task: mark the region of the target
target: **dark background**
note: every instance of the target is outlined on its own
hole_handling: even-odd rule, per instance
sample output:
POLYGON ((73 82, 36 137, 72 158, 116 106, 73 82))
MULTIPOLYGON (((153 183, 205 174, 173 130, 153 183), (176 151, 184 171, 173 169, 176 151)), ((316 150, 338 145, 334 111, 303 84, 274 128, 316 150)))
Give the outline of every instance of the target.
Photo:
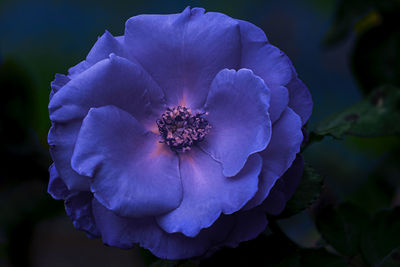
MULTIPOLYGON (((1 90, 0 117, 1 156, 0 181, 0 266, 144 266, 149 256, 138 249, 129 251, 103 246, 100 240, 89 240, 84 233, 75 230, 63 210, 63 203, 51 199, 46 192, 48 176, 47 169, 51 163, 48 152, 47 133, 50 126, 47 109, 50 84, 56 73, 67 73, 68 68, 83 60, 98 37, 108 30, 115 36, 123 34, 125 21, 132 16, 145 13, 180 13, 186 6, 203 7, 208 11, 221 12, 233 17, 249 21, 262 28, 271 42, 285 52, 293 62, 299 75, 311 92, 314 102, 314 111, 307 128, 313 131, 318 123, 331 114, 358 102, 375 87, 388 83, 398 85, 398 76, 399 42, 387 45, 384 40, 397 30, 381 23, 386 15, 374 6, 366 8, 368 1, 347 1, 355 4, 342 7, 338 1, 330 0, 321 1, 315 0, 244 1, 234 0, 202 1, 80 0, 2 0, 0 4, 0 80, 1 90), (374 78, 363 66, 383 64, 381 76, 374 78), (376 27, 380 29, 371 36, 364 36, 376 27), (387 62, 381 62, 380 58, 388 58, 387 62)), ((400 146, 398 135, 386 134, 382 136, 355 137, 351 135, 339 140, 329 137, 314 142, 304 150, 303 156, 325 179, 321 198, 313 207, 291 217, 278 221, 277 225, 298 245, 304 248, 314 248, 321 247, 322 238, 315 224, 315 213, 321 205, 351 202, 370 215, 382 208, 399 204, 399 172, 397 151, 400 146)))

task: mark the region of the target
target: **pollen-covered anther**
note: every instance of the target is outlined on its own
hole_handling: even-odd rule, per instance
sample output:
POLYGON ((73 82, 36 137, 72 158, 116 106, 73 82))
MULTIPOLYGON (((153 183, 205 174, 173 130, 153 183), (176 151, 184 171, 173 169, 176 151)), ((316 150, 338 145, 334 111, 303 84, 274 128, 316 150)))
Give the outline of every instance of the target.
POLYGON ((162 138, 161 142, 167 144, 173 151, 180 152, 184 152, 190 150, 193 145, 203 140, 205 136, 209 133, 211 126, 203 116, 208 114, 199 112, 194 115, 193 116, 192 109, 181 106, 176 107, 168 108, 161 116, 157 123, 160 134, 162 138))

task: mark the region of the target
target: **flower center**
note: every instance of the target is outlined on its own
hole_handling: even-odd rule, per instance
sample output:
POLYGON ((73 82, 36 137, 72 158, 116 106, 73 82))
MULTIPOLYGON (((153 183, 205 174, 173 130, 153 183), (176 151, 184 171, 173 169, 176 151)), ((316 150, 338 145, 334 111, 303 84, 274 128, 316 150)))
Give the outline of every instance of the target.
POLYGON ((203 140, 205 136, 209 133, 211 126, 203 116, 208 114, 204 113, 197 113, 193 116, 191 109, 181 106, 168 108, 161 116, 157 123, 160 134, 163 140, 159 141, 168 145, 174 152, 184 152, 190 150, 193 145, 203 140))

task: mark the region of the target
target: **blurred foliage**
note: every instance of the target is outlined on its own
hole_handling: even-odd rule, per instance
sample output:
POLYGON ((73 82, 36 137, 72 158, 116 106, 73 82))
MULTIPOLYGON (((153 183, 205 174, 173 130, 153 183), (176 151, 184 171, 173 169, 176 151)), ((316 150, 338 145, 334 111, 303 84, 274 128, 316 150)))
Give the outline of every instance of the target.
POLYGON ((326 136, 341 138, 356 136, 351 138, 353 144, 357 144, 359 150, 365 153, 368 149, 374 151, 373 155, 381 157, 380 162, 357 189, 346 197, 347 202, 329 204, 321 207, 315 211, 316 226, 326 245, 330 247, 352 266, 400 266, 400 237, 400 213, 398 197, 400 186, 400 147, 399 143, 400 101, 400 34, 396 27, 400 9, 400 1, 378 1, 372 0, 364 1, 352 0, 350 1, 339 1, 333 24, 328 32, 324 41, 325 46, 330 47, 342 41, 352 33, 356 36, 351 59, 354 74, 360 85, 360 89, 366 96, 358 103, 334 114, 319 122, 310 136, 311 144, 320 141, 326 136), (364 139, 358 137, 369 137, 364 139))
POLYGON ((50 163, 50 159, 47 150, 40 144, 31 124, 32 112, 33 105, 29 100, 33 91, 31 82, 29 77, 19 65, 11 61, 4 61, 0 67, 0 86, 2 93, 0 108, 0 138, 8 142, 0 142, 0 147, 2 155, 0 181, 0 233, 4 233, 5 242, 0 245, 0 255, 4 254, 12 266, 29 266, 29 257, 20 255, 29 255, 31 235, 36 223, 44 219, 49 218, 61 213, 63 209, 62 204, 53 200, 46 192, 48 175, 47 169, 50 163))
POLYGON ((334 45, 348 37, 354 29, 358 32, 362 32, 382 23, 383 17, 390 17, 398 12, 400 8, 400 2, 396 0, 338 0, 336 10, 333 17, 333 21, 330 27, 326 32, 323 44, 328 47, 334 45))
POLYGON ((398 146, 390 152, 384 155, 380 163, 366 180, 364 184, 360 185, 357 190, 348 196, 347 200, 361 208, 366 212, 372 215, 380 210, 380 209, 391 206, 393 200, 396 196, 400 187, 400 181, 399 177, 400 169, 400 150, 398 146))
POLYGON ((369 217, 366 213, 355 206, 346 203, 340 205, 336 208, 329 206, 327 207, 317 214, 316 223, 317 227, 325 241, 326 241, 336 249, 340 254, 347 256, 355 256, 359 250, 359 246, 362 232, 366 222, 368 221, 369 217))
POLYGON ((361 241, 361 251, 364 258, 369 265, 374 266, 379 266, 382 262, 386 260, 386 264, 388 265, 394 262, 398 262, 396 266, 400 266, 400 254, 398 254, 400 247, 400 240, 399 236, 400 230, 400 207, 388 210, 383 210, 377 213, 364 229, 361 241))
POLYGON ((0 175, 0 189, 3 183, 8 185, 18 183, 22 180, 40 179, 45 180, 47 175, 47 169, 50 162, 48 152, 40 144, 31 124, 32 114, 31 110, 35 108, 30 101, 33 90, 31 81, 29 77, 19 65, 12 61, 5 61, 0 66, 0 85, 2 96, 0 99, 0 136, 1 140, 8 140, 5 142, 1 142, 0 147, 2 154, 1 166, 2 172, 0 175), (25 168, 20 168, 22 162, 25 168))
POLYGON ((355 76, 358 81, 363 92, 367 94, 380 85, 388 83, 393 85, 400 86, 400 76, 398 75, 400 72, 400 52, 398 48, 400 47, 400 31, 398 31, 398 15, 400 12, 400 8, 398 8, 397 13, 391 14, 387 16, 383 15, 382 22, 364 31, 359 34, 355 43, 354 50, 352 57, 352 65, 355 76))
POLYGON ((47 186, 45 182, 35 180, 24 182, 20 185, 16 186, 5 192, 1 192, 0 203, 0 213, 2 216, 0 219, 0 225, 6 233, 6 240, 9 240, 4 249, 13 266, 29 266, 29 257, 21 257, 21 255, 29 255, 30 247, 30 242, 35 224, 48 218, 51 218, 64 212, 62 203, 55 201, 46 193, 47 186))
POLYGON ((339 0, 337 10, 330 28, 327 32, 323 43, 326 47, 330 47, 345 39, 352 33, 356 33, 356 39, 351 59, 352 61, 353 72, 360 85, 362 92, 366 94, 370 93, 373 89, 384 84, 388 83, 393 85, 400 86, 400 52, 398 48, 400 47, 400 33, 397 26, 398 17, 400 12, 400 1, 394 0, 339 0))
POLYGON ((316 127, 314 133, 322 136, 329 135, 338 138, 342 138, 346 135, 351 135, 363 137, 385 136, 397 134, 400 134, 400 124, 396 123, 400 121, 400 88, 389 86, 383 86, 371 92, 369 96, 360 102, 344 110, 334 114, 319 123, 316 127))
POLYGON ((306 266, 315 267, 324 266, 335 267, 348 266, 348 265, 345 260, 336 255, 333 254, 328 252, 324 249, 304 249, 299 252, 300 256, 299 260, 295 266, 306 266))
POLYGON ((323 183, 323 179, 321 175, 309 165, 305 165, 303 175, 299 185, 295 193, 292 197, 287 203, 284 211, 279 216, 279 218, 289 217, 294 215, 309 207, 319 196, 322 189, 323 183))
POLYGON ((383 259, 379 262, 380 266, 385 267, 398 267, 400 264, 400 248, 396 248, 398 249, 395 249, 391 252, 383 259))
POLYGON ((387 154, 387 152, 393 149, 393 148, 400 147, 400 138, 394 134, 390 136, 368 137, 361 137, 363 138, 352 136, 347 136, 345 140, 346 145, 350 148, 360 153, 366 154, 375 157, 381 157, 387 154))

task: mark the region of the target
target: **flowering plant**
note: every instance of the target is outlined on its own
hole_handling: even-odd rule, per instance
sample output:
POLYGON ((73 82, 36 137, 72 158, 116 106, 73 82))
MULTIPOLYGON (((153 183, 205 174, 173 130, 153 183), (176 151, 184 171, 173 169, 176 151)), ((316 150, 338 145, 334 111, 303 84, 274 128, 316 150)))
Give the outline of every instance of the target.
POLYGON ((49 111, 52 124, 48 138, 53 164, 50 168, 49 193, 56 199, 64 199, 67 213, 72 219, 76 228, 86 231, 90 237, 101 237, 105 244, 122 248, 130 248, 137 242, 160 258, 177 259, 208 255, 224 245, 234 247, 243 241, 253 239, 263 231, 267 224, 265 213, 279 214, 298 185, 303 169, 303 160, 297 155, 303 140, 302 127, 311 115, 312 100, 306 87, 298 78, 291 62, 283 52, 269 43, 262 30, 250 23, 232 18, 220 13, 206 12, 199 8, 186 8, 182 13, 169 15, 142 15, 133 17, 127 21, 124 36, 114 37, 107 32, 99 38, 85 60, 70 69, 68 75, 56 75, 50 96, 49 111))

